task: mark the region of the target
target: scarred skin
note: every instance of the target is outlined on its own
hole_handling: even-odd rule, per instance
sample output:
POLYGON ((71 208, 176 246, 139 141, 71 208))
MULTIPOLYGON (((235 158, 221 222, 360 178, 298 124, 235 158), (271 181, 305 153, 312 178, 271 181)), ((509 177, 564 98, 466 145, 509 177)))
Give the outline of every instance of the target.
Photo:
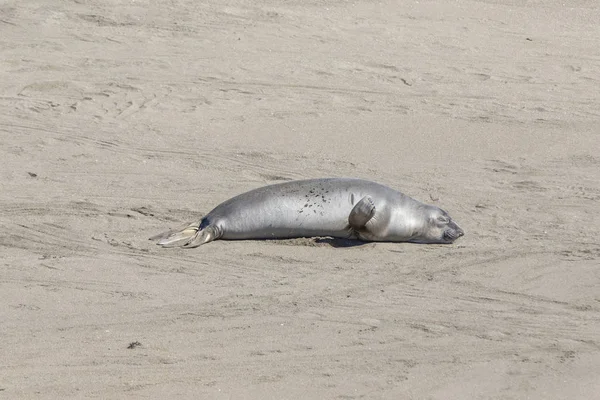
POLYGON ((346 178, 326 178, 287 182, 263 187, 241 194, 222 203, 205 216, 199 223, 192 224, 180 231, 164 233, 152 239, 159 239, 158 244, 168 247, 193 247, 218 239, 270 239, 326 236, 374 241, 431 243, 451 243, 465 233, 441 208, 422 203, 386 186, 366 180, 346 178))

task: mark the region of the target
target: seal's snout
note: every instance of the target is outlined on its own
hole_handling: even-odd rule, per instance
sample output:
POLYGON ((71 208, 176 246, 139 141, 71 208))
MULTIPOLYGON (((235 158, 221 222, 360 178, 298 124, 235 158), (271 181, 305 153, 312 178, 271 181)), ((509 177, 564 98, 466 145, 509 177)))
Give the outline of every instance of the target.
POLYGON ((465 234, 464 232, 455 222, 451 221, 448 225, 447 229, 444 233, 444 237, 448 242, 452 242, 461 237, 465 234))
POLYGON ((457 226, 457 230, 456 230, 458 237, 461 237, 465 235, 464 230, 457 226))

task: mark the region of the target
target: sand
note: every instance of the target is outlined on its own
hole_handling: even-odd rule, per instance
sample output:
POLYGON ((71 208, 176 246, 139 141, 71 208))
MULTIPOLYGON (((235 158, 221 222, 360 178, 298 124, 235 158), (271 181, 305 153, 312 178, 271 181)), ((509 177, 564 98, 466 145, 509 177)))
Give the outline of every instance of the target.
POLYGON ((0 301, 0 398, 289 399, 590 399, 600 397, 600 6, 595 0, 551 1, 283 1, 5 0, 0 6, 0 301), (148 237, 201 217, 219 203, 246 190, 291 179, 348 175, 375 180, 447 210, 467 233, 453 245, 377 244, 343 247, 326 240, 214 242, 193 250, 159 248, 148 237))

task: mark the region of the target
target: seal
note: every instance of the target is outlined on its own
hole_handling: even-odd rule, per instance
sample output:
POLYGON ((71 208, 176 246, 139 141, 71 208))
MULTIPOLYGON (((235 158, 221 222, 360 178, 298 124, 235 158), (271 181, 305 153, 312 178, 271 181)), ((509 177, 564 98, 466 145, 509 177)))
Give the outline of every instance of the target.
POLYGON ((150 238, 163 247, 182 247, 191 248, 219 239, 231 240, 252 239, 275 239, 330 236, 335 238, 356 239, 368 241, 404 242, 449 244, 464 235, 464 231, 451 219, 447 212, 435 206, 425 204, 389 187, 367 180, 347 178, 326 178, 293 181, 262 187, 239 195, 220 204, 199 221, 150 238))

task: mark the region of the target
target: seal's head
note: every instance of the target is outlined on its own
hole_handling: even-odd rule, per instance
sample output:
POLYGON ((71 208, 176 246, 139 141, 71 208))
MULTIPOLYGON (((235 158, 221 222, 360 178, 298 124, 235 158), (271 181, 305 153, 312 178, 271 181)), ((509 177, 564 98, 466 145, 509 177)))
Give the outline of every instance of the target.
POLYGON ((454 242, 455 240, 464 235, 464 231, 453 221, 446 211, 434 206, 427 206, 425 209, 425 218, 426 222, 424 228, 413 241, 420 243, 434 243, 449 244, 454 242))

